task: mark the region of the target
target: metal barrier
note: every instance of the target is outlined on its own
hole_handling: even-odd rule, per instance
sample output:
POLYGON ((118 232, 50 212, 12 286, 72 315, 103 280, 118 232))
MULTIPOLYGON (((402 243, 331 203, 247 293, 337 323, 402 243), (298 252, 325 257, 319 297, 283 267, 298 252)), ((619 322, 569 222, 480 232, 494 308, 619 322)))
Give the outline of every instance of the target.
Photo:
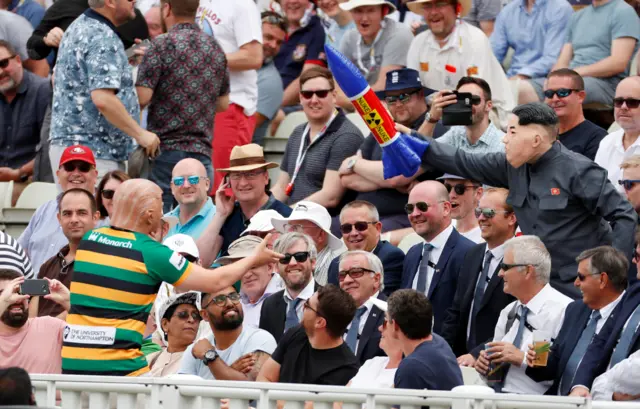
POLYGON ((53 407, 57 405, 56 398, 59 392, 62 400, 58 404, 64 409, 79 409, 84 407, 94 409, 221 409, 220 399, 229 399, 228 409, 247 409, 253 400, 257 409, 275 409, 278 401, 287 401, 285 409, 305 409, 305 402, 313 402, 313 409, 333 409, 334 402, 342 402, 342 409, 362 409, 363 405, 368 408, 389 409, 399 406, 403 409, 419 409, 424 406, 432 408, 479 409, 639 409, 640 403, 603 402, 580 398, 464 392, 424 391, 394 389, 362 389, 314 385, 192 380, 187 379, 101 377, 54 375, 31 375, 37 401, 39 406, 53 407))

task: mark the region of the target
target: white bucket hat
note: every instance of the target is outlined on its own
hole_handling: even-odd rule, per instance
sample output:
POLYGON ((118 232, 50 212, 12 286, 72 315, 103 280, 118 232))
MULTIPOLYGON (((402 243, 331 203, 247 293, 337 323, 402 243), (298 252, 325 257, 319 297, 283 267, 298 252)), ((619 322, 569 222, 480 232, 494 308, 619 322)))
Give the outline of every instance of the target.
POLYGON ((242 236, 250 232, 269 232, 275 229, 272 223, 272 219, 281 217, 279 213, 271 208, 266 210, 261 210, 254 215, 250 220, 250 225, 241 233, 241 237, 242 236))
POLYGON ((172 250, 177 253, 187 254, 196 258, 199 259, 199 253, 197 245, 192 237, 184 234, 176 234, 171 236, 164 240, 163 244, 172 250))
POLYGON ((328 236, 328 245, 331 250, 341 250, 344 246, 342 240, 338 238, 331 233, 331 227, 332 219, 326 208, 316 203, 308 201, 299 201, 288 218, 279 217, 275 217, 271 219, 272 224, 276 230, 282 233, 286 233, 284 229, 285 225, 291 222, 303 220, 309 221, 313 223, 323 230, 328 236))
POLYGON ((363 6, 370 6, 385 5, 390 7, 389 14, 395 12, 396 8, 394 4, 388 1, 382 0, 350 0, 346 2, 339 4, 340 8, 346 11, 350 11, 356 8, 363 6))

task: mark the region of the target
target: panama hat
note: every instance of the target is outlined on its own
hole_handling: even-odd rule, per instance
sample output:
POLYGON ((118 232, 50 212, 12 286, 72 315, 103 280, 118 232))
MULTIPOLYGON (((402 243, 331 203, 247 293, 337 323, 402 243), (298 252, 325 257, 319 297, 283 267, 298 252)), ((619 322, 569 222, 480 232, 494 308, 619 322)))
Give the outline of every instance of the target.
POLYGON ((339 4, 340 8, 346 11, 350 11, 356 8, 364 6, 370 6, 385 5, 390 8, 389 13, 393 13, 396 9, 395 5, 389 1, 381 0, 350 0, 346 2, 339 4))
POLYGON ((260 168, 264 168, 269 169, 278 167, 278 164, 271 162, 266 162, 264 155, 263 149, 260 145, 254 144, 246 144, 248 145, 236 146, 232 149, 230 157, 230 167, 216 170, 219 172, 231 172, 248 171, 260 168))
MULTIPOLYGON (((422 15, 423 13, 423 8, 422 4, 437 1, 435 0, 415 0, 409 2, 406 4, 410 11, 417 14, 422 15)), ((456 0, 461 6, 460 17, 466 16, 470 10, 471 6, 471 0, 456 0)))

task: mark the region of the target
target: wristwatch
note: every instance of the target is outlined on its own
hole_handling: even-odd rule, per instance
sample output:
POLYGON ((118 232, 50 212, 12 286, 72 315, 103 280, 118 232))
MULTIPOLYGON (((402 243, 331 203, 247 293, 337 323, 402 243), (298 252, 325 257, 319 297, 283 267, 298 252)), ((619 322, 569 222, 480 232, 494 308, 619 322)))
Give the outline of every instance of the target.
POLYGON ((347 163, 347 169, 349 172, 353 172, 353 170, 356 164, 358 158, 356 157, 352 157, 347 163))
POLYGON ((215 349, 210 349, 205 353, 203 358, 202 360, 205 365, 208 366, 209 364, 217 359, 219 355, 215 349))
POLYGON ((431 114, 430 111, 426 113, 425 119, 428 123, 435 124, 440 120, 435 120, 431 118, 431 114))

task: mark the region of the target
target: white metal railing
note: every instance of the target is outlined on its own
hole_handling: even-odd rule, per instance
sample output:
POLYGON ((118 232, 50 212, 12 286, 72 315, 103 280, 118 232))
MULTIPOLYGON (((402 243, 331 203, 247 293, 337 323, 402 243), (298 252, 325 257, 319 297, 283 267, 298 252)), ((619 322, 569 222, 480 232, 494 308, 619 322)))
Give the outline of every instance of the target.
POLYGON ((342 409, 361 409, 364 404, 367 408, 388 409, 401 404, 402 409, 419 409, 422 405, 433 408, 481 409, 639 409, 640 403, 603 402, 580 398, 521 395, 493 394, 484 392, 460 392, 422 391, 395 389, 362 389, 314 385, 195 380, 187 379, 102 377, 58 375, 31 375, 38 406, 53 407, 58 405, 65 409, 89 408, 94 409, 221 409, 220 399, 229 399, 228 409, 247 409, 250 402, 254 401, 256 409, 275 409, 277 400, 287 401, 286 409, 304 409, 305 402, 312 401, 315 409, 333 409, 333 402, 343 402, 342 409))

